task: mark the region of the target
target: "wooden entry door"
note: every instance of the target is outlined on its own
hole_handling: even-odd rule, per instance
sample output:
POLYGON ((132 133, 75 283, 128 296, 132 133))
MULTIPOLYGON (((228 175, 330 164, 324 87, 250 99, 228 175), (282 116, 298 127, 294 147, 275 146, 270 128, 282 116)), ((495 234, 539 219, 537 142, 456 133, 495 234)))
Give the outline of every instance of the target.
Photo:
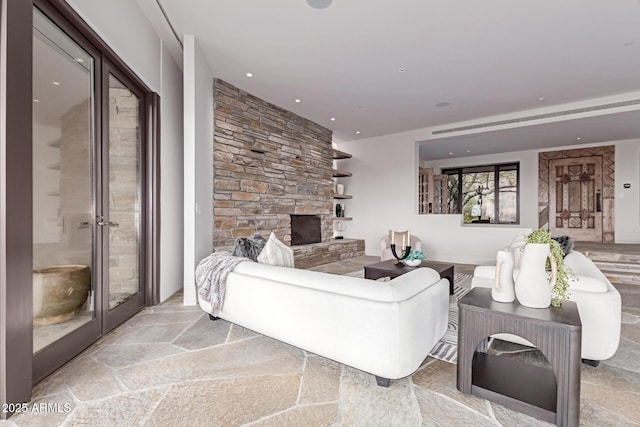
POLYGON ((573 240, 602 242, 602 156, 597 156, 549 160, 549 225, 550 231, 553 236, 569 235, 573 240))

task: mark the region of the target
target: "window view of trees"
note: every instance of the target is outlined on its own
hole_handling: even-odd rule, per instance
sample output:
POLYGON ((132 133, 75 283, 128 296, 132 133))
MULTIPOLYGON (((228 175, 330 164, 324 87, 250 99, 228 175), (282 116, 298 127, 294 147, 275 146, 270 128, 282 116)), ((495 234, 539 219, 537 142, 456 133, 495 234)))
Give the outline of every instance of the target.
POLYGON ((456 213, 463 214, 463 223, 506 223, 515 224, 519 223, 519 208, 518 204, 519 196, 519 163, 502 164, 443 169, 442 174, 448 176, 448 207, 449 213, 456 213))

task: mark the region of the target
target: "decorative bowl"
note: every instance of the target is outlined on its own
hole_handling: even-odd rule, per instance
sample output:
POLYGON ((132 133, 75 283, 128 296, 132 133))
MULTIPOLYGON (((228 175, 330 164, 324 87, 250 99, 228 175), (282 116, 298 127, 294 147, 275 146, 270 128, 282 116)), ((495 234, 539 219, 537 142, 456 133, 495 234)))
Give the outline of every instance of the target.
POLYGON ((420 265, 422 261, 417 259, 415 260, 403 260, 404 264, 411 267, 416 267, 420 265))

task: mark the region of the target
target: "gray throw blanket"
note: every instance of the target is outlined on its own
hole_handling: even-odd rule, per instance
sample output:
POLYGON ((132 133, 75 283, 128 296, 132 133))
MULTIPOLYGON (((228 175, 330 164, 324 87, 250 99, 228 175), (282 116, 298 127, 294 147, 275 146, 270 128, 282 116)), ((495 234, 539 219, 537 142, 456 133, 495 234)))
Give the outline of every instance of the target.
POLYGON ((199 263, 195 271, 197 289, 199 297, 208 302, 212 307, 212 315, 217 316, 222 308, 224 301, 226 289, 226 283, 229 273, 233 271, 238 264, 245 261, 252 262, 246 258, 233 256, 226 252, 214 252, 199 263))

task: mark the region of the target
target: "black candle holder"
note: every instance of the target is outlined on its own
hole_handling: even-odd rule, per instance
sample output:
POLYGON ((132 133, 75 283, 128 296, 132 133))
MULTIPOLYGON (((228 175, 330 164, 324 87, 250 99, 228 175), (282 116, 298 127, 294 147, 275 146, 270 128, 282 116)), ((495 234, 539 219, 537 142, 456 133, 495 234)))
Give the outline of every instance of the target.
POLYGON ((396 252, 396 245, 391 243, 390 247, 393 255, 396 259, 395 263, 396 267, 403 267, 405 263, 402 263, 402 260, 406 259, 408 256, 411 250, 411 246, 409 246, 405 247, 402 257, 399 257, 396 252))

